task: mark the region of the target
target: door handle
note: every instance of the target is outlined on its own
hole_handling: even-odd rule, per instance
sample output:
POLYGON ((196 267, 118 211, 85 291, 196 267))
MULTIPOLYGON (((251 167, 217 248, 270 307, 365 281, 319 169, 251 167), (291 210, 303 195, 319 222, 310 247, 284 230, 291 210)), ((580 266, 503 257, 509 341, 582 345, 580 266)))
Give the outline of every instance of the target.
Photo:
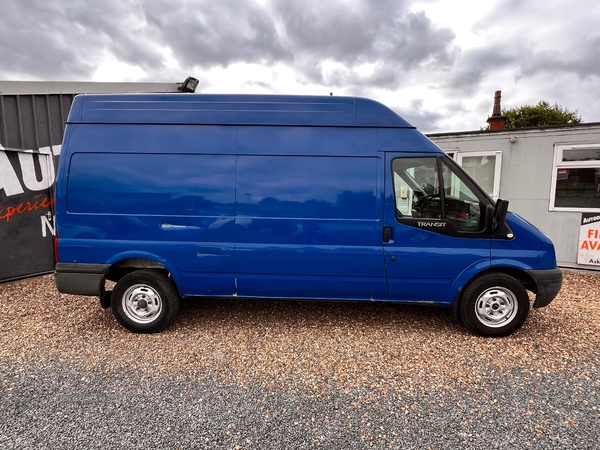
POLYGON ((383 230, 383 242, 386 243, 390 241, 392 237, 392 228, 390 227, 384 227, 383 230))

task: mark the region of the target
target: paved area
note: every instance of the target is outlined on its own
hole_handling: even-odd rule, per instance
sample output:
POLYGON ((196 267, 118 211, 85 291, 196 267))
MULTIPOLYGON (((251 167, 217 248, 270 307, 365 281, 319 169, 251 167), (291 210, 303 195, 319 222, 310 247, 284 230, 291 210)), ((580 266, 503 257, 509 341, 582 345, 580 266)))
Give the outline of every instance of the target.
POLYGON ((522 329, 508 338, 490 339, 473 336, 441 309, 383 304, 292 302, 255 300, 185 301, 176 322, 160 335, 136 335, 123 330, 109 312, 87 298, 58 294, 50 276, 0 287, 0 449, 85 448, 223 448, 228 449, 319 448, 416 448, 420 449, 599 448, 600 436, 599 278, 568 274, 559 298, 547 308, 533 311, 522 329))

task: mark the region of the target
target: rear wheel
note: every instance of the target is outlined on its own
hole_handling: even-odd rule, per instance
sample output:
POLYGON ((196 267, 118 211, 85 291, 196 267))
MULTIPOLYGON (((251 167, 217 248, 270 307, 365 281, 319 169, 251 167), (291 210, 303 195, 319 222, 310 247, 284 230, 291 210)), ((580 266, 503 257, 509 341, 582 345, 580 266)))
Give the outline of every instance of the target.
POLYGON ((115 316, 119 322, 130 331, 140 333, 152 333, 162 330, 172 322, 178 312, 180 301, 180 297, 174 284, 163 272, 156 270, 138 270, 125 276, 118 281, 111 296, 111 305, 115 316))
POLYGON ((471 331, 484 336, 504 336, 512 334, 524 323, 528 315, 530 307, 529 297, 526 290, 520 282, 513 277, 500 272, 485 274, 471 281, 464 290, 460 300, 459 311, 461 320, 471 331))

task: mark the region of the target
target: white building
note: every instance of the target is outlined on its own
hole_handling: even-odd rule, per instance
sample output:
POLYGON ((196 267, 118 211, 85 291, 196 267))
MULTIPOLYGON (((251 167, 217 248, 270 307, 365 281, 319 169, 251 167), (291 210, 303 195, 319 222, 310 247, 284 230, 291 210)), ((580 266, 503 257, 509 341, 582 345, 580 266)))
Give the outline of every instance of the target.
POLYGON ((433 134, 427 136, 450 155, 495 199, 500 198, 510 200, 509 210, 517 213, 535 225, 552 239, 556 248, 559 267, 595 270, 600 270, 600 249, 594 257, 584 256, 580 247, 600 247, 599 236, 586 230, 584 234, 592 238, 586 243, 580 242, 580 232, 583 217, 599 216, 596 221, 600 220, 600 123, 585 123, 563 126, 433 134))

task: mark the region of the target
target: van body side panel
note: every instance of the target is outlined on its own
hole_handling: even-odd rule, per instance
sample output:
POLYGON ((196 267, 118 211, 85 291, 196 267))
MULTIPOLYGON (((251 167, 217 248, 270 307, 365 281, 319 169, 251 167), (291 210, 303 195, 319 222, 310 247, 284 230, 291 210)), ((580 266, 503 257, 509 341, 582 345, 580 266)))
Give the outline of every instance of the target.
POLYGON ((562 271, 557 267, 556 262, 555 250, 551 240, 534 226, 515 213, 507 213, 506 221, 514 234, 514 238, 509 240, 503 239, 493 239, 492 244, 492 267, 507 267, 516 268, 525 272, 531 277, 535 285, 536 299, 532 307, 537 308, 546 306, 557 296, 562 284, 562 271))
MULTIPOLYGON (((287 126, 274 127, 258 126, 239 126, 238 131, 238 155, 280 155, 325 156, 345 157, 364 156, 377 156, 377 128, 341 127, 309 127, 287 126)), ((410 128, 407 132, 415 132, 410 128)))
POLYGON ((378 151, 383 152, 387 151, 400 152, 413 152, 435 154, 443 154, 442 150, 430 140, 416 129, 402 128, 379 128, 377 131, 378 151))
POLYGON ((227 154, 236 154, 236 126, 186 125, 169 124, 165 125, 139 124, 76 124, 67 126, 69 143, 64 151, 69 155, 75 152, 99 152, 147 154, 152 153, 227 154))
POLYGON ((534 226, 516 214, 508 212, 506 220, 514 234, 514 238, 509 240, 503 239, 494 239, 492 242, 492 266, 500 266, 504 265, 517 268, 524 270, 531 270, 556 269, 555 249, 550 239, 542 233, 534 226))
POLYGON ((482 259, 465 268, 456 278, 450 287, 443 302, 444 305, 451 306, 457 299, 458 295, 464 288, 466 284, 482 272, 487 271, 490 267, 490 263, 489 259, 482 259))
POLYGON ((450 288, 466 267, 473 266, 480 268, 489 268, 489 240, 477 241, 471 238, 464 238, 442 235, 432 231, 419 229, 400 224, 389 224, 394 227, 393 240, 389 244, 384 246, 385 255, 388 271, 388 284, 391 300, 444 303, 450 288))
POLYGON ((273 129, 240 127, 237 170, 236 269, 239 296, 279 296, 303 298, 387 299, 381 237, 381 197, 379 180, 381 160, 376 155, 376 129, 324 129, 285 127, 273 129))
MULTIPOLYGON (((59 229, 61 262, 85 263, 115 261, 116 255, 129 258, 143 258, 153 254, 152 259, 162 264, 167 260, 182 295, 232 295, 235 291, 232 263, 235 247, 234 213, 235 209, 235 127, 172 127, 128 125, 114 128, 106 139, 90 140, 73 147, 82 151, 61 155, 68 159, 69 175, 65 190, 67 200, 63 206, 66 218, 59 229), (202 151, 203 147, 221 154, 193 154, 190 150, 202 151)), ((84 139, 101 131, 104 126, 75 126, 70 140, 84 139)))

